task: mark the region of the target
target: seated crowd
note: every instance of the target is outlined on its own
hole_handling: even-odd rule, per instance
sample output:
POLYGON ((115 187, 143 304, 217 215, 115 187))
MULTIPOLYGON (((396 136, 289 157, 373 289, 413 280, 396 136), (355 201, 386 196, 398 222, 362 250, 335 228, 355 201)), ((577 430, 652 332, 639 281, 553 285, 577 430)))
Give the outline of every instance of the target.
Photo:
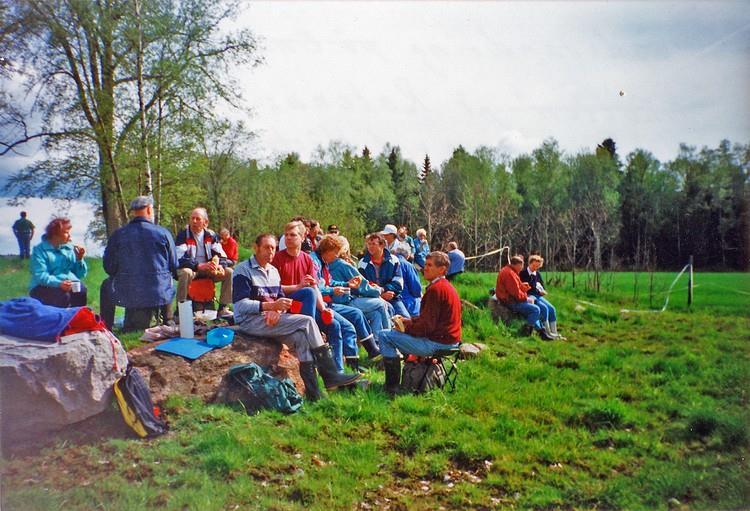
MULTIPOLYGON (((320 399, 316 370, 328 390, 351 385, 361 378, 358 347, 362 346, 370 359, 383 359, 388 394, 398 393, 400 381, 400 355, 432 356, 436 351, 457 346, 461 341, 461 300, 449 280, 463 272, 465 257, 454 242, 449 243, 450 252, 430 251, 424 229, 418 229, 416 239, 411 239, 405 226, 386 225, 382 231, 366 236, 364 255, 356 262, 352 257, 348 240, 332 224, 324 236, 318 221, 297 217, 288 222, 281 237, 266 232, 255 239, 253 256, 240 262, 237 243, 225 227, 217 234, 209 228, 208 210, 198 207, 191 212, 189 223, 174 239, 168 230, 154 224, 154 209, 151 197, 140 196, 130 202, 131 222, 112 233, 103 255, 103 267, 108 276, 100 285, 101 318, 112 329, 116 305, 126 308, 123 330, 145 329, 154 315, 163 323, 174 323, 173 303, 189 300, 194 282, 207 282, 211 291, 220 282, 218 317, 233 319, 238 328, 252 336, 289 342, 295 349, 308 400, 320 399), (423 296, 419 275, 420 270, 428 284, 423 296)), ((31 263, 30 295, 47 304, 62 307, 86 305, 86 287, 81 283, 87 272, 83 247, 70 244, 71 221, 57 218, 48 225, 41 243, 34 248, 31 263)), ((523 269, 523 258, 517 255, 497 276, 496 298, 526 317, 529 329, 536 329, 543 338, 558 338, 555 309, 548 300, 539 269, 544 261, 538 256, 531 256, 528 268, 523 269)))

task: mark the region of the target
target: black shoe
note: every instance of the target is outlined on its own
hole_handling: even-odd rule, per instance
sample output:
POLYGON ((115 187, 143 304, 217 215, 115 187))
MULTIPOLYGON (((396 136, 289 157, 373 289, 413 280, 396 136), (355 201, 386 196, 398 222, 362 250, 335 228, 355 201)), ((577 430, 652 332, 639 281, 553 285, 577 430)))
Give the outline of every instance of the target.
POLYGON ((312 402, 319 400, 322 396, 318 382, 317 375, 314 362, 310 361, 311 362, 300 362, 299 367, 300 375, 305 386, 305 398, 312 402))
POLYGON ((384 357, 383 359, 385 371, 385 381, 384 390, 389 396, 393 397, 399 394, 401 390, 400 386, 401 372, 401 362, 399 357, 384 357))
POLYGON ((555 337, 551 336, 546 330, 545 328, 542 328, 537 330, 537 332, 540 338, 545 341, 551 341, 555 340, 555 337))
POLYGON ((526 337, 530 336, 533 332, 534 328, 533 326, 527 323, 525 323, 521 328, 519 332, 521 336, 526 337))
POLYGON ((327 344, 311 350, 319 373, 323 380, 327 390, 331 390, 340 387, 352 384, 361 378, 361 373, 351 374, 342 374, 337 371, 331 353, 330 346, 327 344))

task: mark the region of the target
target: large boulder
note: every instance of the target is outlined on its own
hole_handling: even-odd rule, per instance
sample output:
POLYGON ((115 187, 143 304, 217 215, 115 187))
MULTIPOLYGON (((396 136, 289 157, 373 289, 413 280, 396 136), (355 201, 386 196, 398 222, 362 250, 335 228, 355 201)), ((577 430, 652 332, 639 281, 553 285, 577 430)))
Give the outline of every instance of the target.
POLYGON ((508 327, 513 319, 523 319, 522 315, 513 311, 504 304, 491 296, 488 300, 488 306, 495 321, 502 321, 508 327))
POLYGON ((227 347, 213 350, 193 361, 177 356, 154 350, 160 342, 151 343, 129 351, 128 356, 131 364, 138 368, 149 383, 153 401, 159 403, 171 395, 194 396, 208 402, 214 401, 224 376, 233 365, 253 362, 269 370, 272 375, 278 378, 291 378, 300 393, 304 394, 304 385, 299 374, 299 361, 289 350, 286 345, 270 340, 247 336, 235 327, 234 341, 227 347))
POLYGON ((39 439, 62 428, 100 413, 111 404, 113 382, 123 375, 127 365, 127 355, 118 340, 106 332, 84 332, 60 338, 60 342, 33 341, 0 334, 0 429, 1 447, 6 447, 39 439))

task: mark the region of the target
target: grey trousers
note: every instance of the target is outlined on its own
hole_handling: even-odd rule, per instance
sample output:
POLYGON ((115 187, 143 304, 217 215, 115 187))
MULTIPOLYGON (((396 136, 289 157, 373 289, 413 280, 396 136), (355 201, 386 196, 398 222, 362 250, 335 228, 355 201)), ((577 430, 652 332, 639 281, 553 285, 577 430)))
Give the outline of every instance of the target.
POLYGON ((278 323, 271 327, 266 325, 264 316, 260 314, 244 318, 239 324, 240 330, 249 335, 253 336, 273 339, 280 342, 287 341, 293 344, 295 351, 300 362, 309 362, 314 360, 310 350, 323 346, 324 342, 316 324, 313 318, 299 314, 282 313, 278 323))

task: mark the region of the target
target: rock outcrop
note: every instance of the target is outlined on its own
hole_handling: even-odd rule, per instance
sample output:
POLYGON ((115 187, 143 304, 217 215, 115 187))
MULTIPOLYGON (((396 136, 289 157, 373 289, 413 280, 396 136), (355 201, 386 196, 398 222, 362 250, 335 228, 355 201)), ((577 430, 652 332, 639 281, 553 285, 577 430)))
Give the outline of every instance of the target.
POLYGON ((233 365, 253 362, 269 370, 272 375, 279 378, 291 378, 300 393, 304 395, 304 385, 299 374, 299 362, 285 345, 265 339, 250 337, 235 329, 235 335, 232 343, 224 348, 215 349, 192 362, 182 357, 156 351, 157 342, 139 347, 128 352, 130 363, 139 369, 148 382, 154 402, 161 402, 170 395, 194 396, 208 402, 214 401, 223 377, 233 365))

